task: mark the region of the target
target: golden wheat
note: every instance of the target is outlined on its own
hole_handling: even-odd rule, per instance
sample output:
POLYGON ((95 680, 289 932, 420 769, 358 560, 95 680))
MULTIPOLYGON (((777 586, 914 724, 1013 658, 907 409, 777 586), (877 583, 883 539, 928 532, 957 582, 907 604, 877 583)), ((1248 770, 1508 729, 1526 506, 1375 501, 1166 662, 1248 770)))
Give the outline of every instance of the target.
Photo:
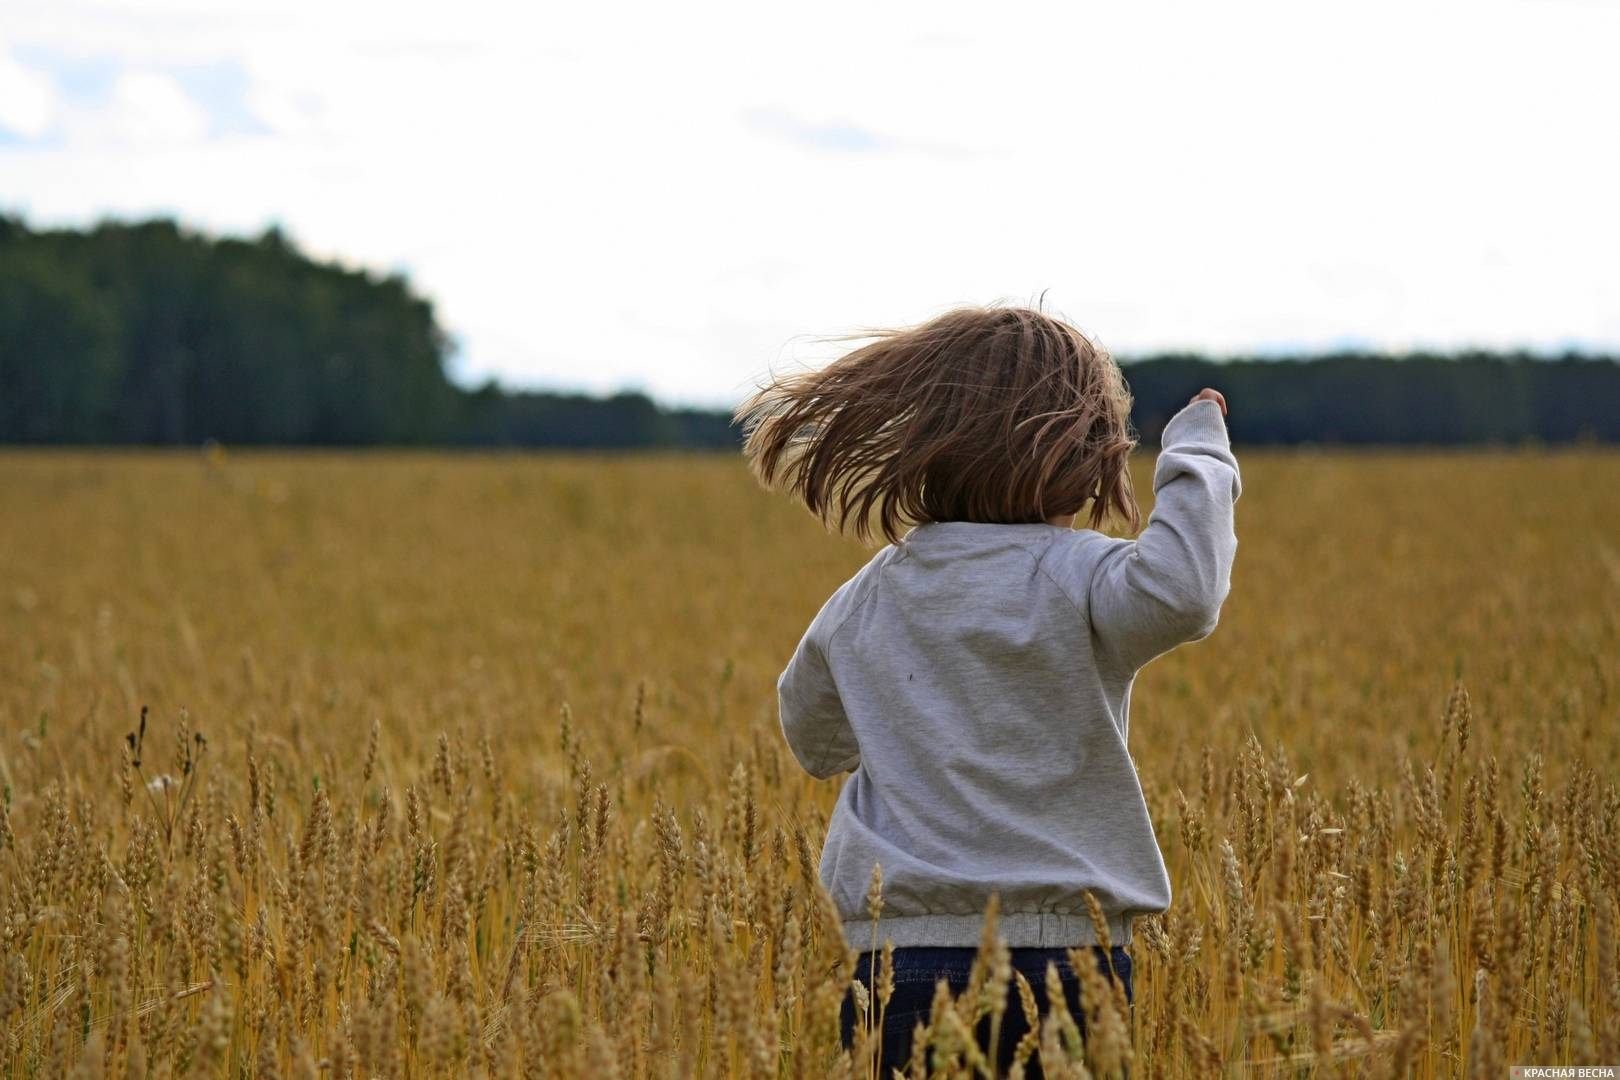
MULTIPOLYGON (((869 1035, 852 1058, 839 1051, 838 1013, 853 967, 814 869, 835 786, 803 777, 777 735, 773 681, 811 614, 869 554, 761 492, 729 457, 5 454, 0 462, 0 1050, 17 1076, 874 1076, 869 1035)), ((1133 747, 1176 891, 1171 911, 1136 926, 1134 1009, 1101 976, 1085 976, 1085 1030, 1060 1010, 1033 1024, 1017 1058, 1054 1076, 1491 1076, 1512 1063, 1620 1063, 1620 969, 1615 930, 1620 882, 1620 458, 1599 451, 1247 454, 1234 588, 1216 635, 1152 664, 1133 693, 1133 747)), ((986 1066, 970 1034, 981 1017, 998 1023, 1012 981, 1033 1022, 1034 993, 990 932, 968 993, 938 996, 909 1075, 967 1075, 986 1066)), ((884 962, 858 997, 876 1021, 893 988, 884 962)))

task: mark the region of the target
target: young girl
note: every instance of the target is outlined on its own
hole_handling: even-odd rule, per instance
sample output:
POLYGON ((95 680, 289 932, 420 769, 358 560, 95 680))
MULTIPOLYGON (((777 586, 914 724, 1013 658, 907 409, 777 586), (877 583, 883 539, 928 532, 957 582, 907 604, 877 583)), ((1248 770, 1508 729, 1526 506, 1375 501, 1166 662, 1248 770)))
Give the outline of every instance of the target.
MULTIPOLYGON (((1045 1007, 1045 965, 1056 961, 1077 1017, 1078 978, 1065 959, 1068 947, 1092 947, 1099 964, 1131 992, 1129 946, 1133 917, 1167 910, 1171 889, 1127 744, 1129 703, 1135 676, 1152 658, 1211 633, 1230 586, 1240 476, 1224 424, 1225 399, 1206 388, 1166 424, 1154 477, 1155 508, 1135 541, 1095 531, 1112 512, 1134 529, 1141 523, 1126 465, 1133 447, 1128 389, 1114 360, 1071 325, 1034 309, 994 306, 959 308, 914 328, 858 334, 876 339, 821 370, 776 378, 739 407, 749 462, 763 484, 785 486, 826 524, 871 541, 873 520, 888 544, 832 595, 813 620, 778 682, 781 728, 796 759, 817 779, 849 772, 831 817, 819 871, 856 951, 892 941, 896 985, 882 1022, 882 1069, 906 1067, 914 1025, 927 1018, 937 978, 964 989, 991 896, 998 896, 998 928, 1045 1007), (869 923, 866 896, 875 864, 881 866, 883 907, 878 927, 869 923), (1112 952, 1102 949, 1084 898, 1089 890, 1100 903, 1112 952)), ((1025 1029, 1016 1001, 1004 1016, 997 1050, 1004 1065, 1025 1029)), ((855 976, 869 985, 873 955, 863 952, 855 976)), ((852 1038, 853 1010, 845 1004, 845 1042, 852 1038)))

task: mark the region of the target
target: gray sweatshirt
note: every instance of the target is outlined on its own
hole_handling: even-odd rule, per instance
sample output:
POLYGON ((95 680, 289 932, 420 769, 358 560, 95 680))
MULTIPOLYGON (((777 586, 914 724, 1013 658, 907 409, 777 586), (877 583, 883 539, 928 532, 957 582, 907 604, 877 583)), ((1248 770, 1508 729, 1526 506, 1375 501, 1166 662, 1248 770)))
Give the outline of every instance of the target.
POLYGON ((875 936, 897 946, 976 946, 988 898, 1000 894, 999 928, 1011 947, 1090 945, 1097 940, 1082 897, 1090 889, 1102 905, 1113 944, 1128 944, 1133 916, 1167 910, 1171 887, 1127 744, 1129 699, 1136 673, 1157 655, 1211 634, 1228 591, 1236 546, 1233 509, 1242 485, 1219 405, 1202 399, 1182 409, 1165 427, 1153 481, 1156 506, 1135 541, 1045 524, 927 522, 881 550, 825 602, 778 681, 780 717, 787 743, 802 766, 818 779, 849 771, 831 817, 819 870, 853 948, 873 946, 865 899, 874 863, 882 865, 884 905, 875 936))

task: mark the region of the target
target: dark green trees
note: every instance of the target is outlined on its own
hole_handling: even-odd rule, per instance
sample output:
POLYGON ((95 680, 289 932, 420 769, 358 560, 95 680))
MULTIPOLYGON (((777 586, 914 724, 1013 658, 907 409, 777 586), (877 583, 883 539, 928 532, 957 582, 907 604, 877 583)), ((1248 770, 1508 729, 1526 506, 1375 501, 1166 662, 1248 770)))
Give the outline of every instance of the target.
POLYGON ((1464 353, 1453 356, 1340 354, 1307 359, 1234 359, 1217 364, 1192 356, 1172 356, 1144 359, 1122 365, 1135 398, 1133 418, 1145 438, 1152 442, 1172 414, 1204 384, 1220 388, 1232 403, 1229 424, 1234 440, 1247 443, 1434 444, 1600 441, 1620 441, 1620 364, 1609 358, 1568 355, 1552 359, 1523 353, 1464 353))
POLYGON ((428 302, 412 294, 405 281, 313 262, 298 254, 275 229, 255 241, 206 239, 166 221, 101 225, 88 232, 33 232, 11 219, 0 226, 0 441, 195 443, 211 438, 227 442, 321 444, 441 442, 457 433, 462 397, 443 375, 447 344, 428 302))
MULTIPOLYGON (((455 386, 444 374, 450 344, 430 305, 402 279, 312 261, 274 228, 254 240, 210 238, 166 220, 101 224, 89 230, 30 230, 21 220, 0 215, 0 443, 265 444, 331 445, 416 444, 622 448, 665 446, 735 448, 739 438, 725 411, 666 410, 639 392, 602 397, 455 386)), ((1620 364, 1605 358, 1470 353, 1395 357, 1345 354, 1306 359, 1238 359, 1216 363, 1190 354, 1127 361, 1138 429, 1151 444, 1166 420, 1201 386, 1215 385, 1230 397, 1233 438, 1246 443, 1411 443, 1620 441, 1620 364)))

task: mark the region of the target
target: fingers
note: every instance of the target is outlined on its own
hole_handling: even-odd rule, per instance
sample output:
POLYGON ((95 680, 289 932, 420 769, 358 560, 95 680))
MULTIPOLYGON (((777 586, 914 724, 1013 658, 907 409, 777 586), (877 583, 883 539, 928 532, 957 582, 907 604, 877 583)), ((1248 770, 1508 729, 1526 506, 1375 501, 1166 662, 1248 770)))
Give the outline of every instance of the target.
POLYGON ((1227 415, 1227 406, 1224 396, 1218 391, 1211 388, 1204 388, 1188 402, 1190 404, 1200 400, 1208 399, 1216 402, 1221 410, 1223 417, 1227 415))

